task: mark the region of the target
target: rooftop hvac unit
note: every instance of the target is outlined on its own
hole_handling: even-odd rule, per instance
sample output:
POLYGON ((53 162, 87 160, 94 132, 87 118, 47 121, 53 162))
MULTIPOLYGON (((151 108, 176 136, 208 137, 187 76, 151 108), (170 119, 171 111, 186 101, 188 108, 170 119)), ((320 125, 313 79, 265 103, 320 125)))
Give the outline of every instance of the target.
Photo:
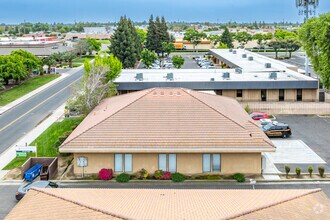
POLYGON ((242 54, 242 58, 247 58, 247 54, 242 54))
POLYGON ((232 51, 233 54, 237 54, 237 51, 235 50, 232 51))
POLYGON ((174 79, 173 73, 167 73, 166 78, 168 80, 173 81, 174 79))
POLYGON ((139 81, 143 81, 143 73, 137 73, 135 77, 136 80, 139 81))
POLYGON ((265 63, 265 68, 271 68, 271 63, 265 63))
POLYGON ((234 49, 229 49, 229 52, 232 52, 233 50, 234 49))
POLYGON ((269 78, 272 79, 276 80, 277 78, 277 72, 272 72, 269 74, 269 78))
POLYGON ((248 59, 249 61, 253 61, 253 56, 249 56, 248 59))
POLYGON ((225 79, 229 79, 230 77, 230 73, 228 72, 224 72, 223 75, 224 80, 225 79))
POLYGON ((211 78, 210 81, 215 81, 215 78, 211 78))
POLYGON ((240 68, 235 68, 235 72, 241 74, 242 73, 242 69, 240 68))

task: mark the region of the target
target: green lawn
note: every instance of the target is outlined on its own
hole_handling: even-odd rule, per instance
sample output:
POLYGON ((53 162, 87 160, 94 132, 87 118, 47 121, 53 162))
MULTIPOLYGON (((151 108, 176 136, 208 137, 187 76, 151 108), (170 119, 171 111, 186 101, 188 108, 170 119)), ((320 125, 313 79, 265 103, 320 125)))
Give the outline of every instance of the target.
MULTIPOLYGON (((29 145, 33 146, 37 146, 38 157, 55 157, 59 155, 57 149, 61 144, 69 135, 80 123, 83 119, 83 116, 78 118, 67 118, 60 122, 56 122, 53 124, 46 130, 35 140, 29 145)), ((10 162, 3 170, 8 170, 16 168, 22 166, 27 159, 32 156, 36 155, 32 153, 25 157, 17 157, 10 162)))
POLYGON ((86 60, 90 61, 96 57, 92 56, 83 56, 81 57, 80 57, 73 59, 73 63, 84 63, 85 60, 88 59, 86 60))
POLYGON ((23 96, 40 87, 55 79, 59 77, 58 75, 46 75, 42 76, 38 76, 30 79, 26 81, 20 85, 16 86, 9 90, 4 91, 0 93, 0 106, 3 106, 23 96))
POLYGON ((111 44, 110 40, 96 40, 102 44, 111 44))

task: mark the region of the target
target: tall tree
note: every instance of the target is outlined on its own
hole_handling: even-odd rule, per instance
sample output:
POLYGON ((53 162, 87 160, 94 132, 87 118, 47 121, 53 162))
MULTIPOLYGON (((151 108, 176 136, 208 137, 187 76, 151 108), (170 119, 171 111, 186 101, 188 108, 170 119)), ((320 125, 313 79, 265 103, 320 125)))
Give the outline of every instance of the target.
POLYGON ((111 39, 111 44, 109 47, 111 53, 119 59, 122 63, 124 68, 133 68, 138 59, 139 55, 137 52, 137 48, 141 46, 141 44, 137 45, 137 40, 138 36, 136 32, 136 30, 130 20, 129 20, 125 17, 121 17, 116 30, 113 35, 111 39))
POLYGON ((242 32, 238 32, 235 36, 235 40, 237 40, 240 44, 241 47, 244 47, 248 42, 252 40, 252 35, 244 31, 240 31, 242 32))
POLYGON ((151 15, 149 21, 148 29, 147 33, 146 44, 146 48, 151 51, 156 51, 157 48, 156 43, 156 28, 155 23, 153 17, 153 15, 151 15))
POLYGON ((201 42, 203 38, 206 38, 206 34, 203 32, 198 32, 197 30, 193 29, 189 29, 184 33, 184 37, 183 39, 188 41, 194 45, 194 50, 196 49, 197 45, 201 42))
POLYGON ((211 34, 206 38, 211 41, 213 46, 212 45, 213 49, 216 45, 221 44, 221 36, 216 34, 211 34))
POLYGON ((324 87, 330 90, 330 45, 329 41, 330 37, 330 12, 322 15, 318 18, 311 18, 303 25, 299 31, 299 37, 306 52, 311 61, 312 64, 315 71, 320 77, 324 87))
POLYGON ((32 73, 33 70, 41 70, 42 64, 41 60, 33 54, 27 51, 23 50, 19 49, 21 50, 12 51, 11 54, 12 55, 16 55, 22 57, 22 61, 24 66, 26 70, 29 74, 32 73))
POLYGON ((228 48, 232 48, 234 47, 233 45, 233 41, 232 36, 229 31, 227 27, 225 27, 224 30, 224 32, 222 33, 220 41, 225 44, 226 44, 228 48))

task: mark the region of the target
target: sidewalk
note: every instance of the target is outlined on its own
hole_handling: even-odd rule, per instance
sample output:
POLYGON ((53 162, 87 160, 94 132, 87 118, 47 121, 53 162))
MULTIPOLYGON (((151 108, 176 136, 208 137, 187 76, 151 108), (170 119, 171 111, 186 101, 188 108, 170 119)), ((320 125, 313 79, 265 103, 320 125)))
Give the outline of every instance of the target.
POLYGON ((61 106, 53 112, 51 116, 50 116, 46 119, 40 124, 28 133, 22 138, 1 154, 0 155, 0 178, 1 180, 5 174, 6 176, 7 172, 8 171, 3 171, 2 169, 10 162, 16 157, 16 153, 15 148, 17 146, 26 146, 24 145, 29 144, 32 142, 42 133, 51 125, 55 122, 62 116, 64 112, 65 104, 64 104, 61 106))
POLYGON ((84 68, 82 67, 78 67, 78 68, 74 68, 64 73, 62 73, 60 77, 40 87, 25 95, 10 103, 5 106, 0 107, 0 115, 11 109, 30 98, 39 93, 61 81, 69 76, 72 72, 75 72, 80 69, 79 68, 84 68))
POLYGON ((269 114, 281 114, 288 115, 292 114, 297 115, 325 115, 330 114, 330 103, 316 102, 240 102, 241 105, 244 109, 248 104, 252 112, 253 111, 257 111, 266 112, 269 114))

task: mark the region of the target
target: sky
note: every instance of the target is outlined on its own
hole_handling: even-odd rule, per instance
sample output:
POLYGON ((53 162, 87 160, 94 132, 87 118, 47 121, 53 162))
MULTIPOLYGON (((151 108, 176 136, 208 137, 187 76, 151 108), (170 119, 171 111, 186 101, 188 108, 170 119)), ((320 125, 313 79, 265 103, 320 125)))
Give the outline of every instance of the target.
MULTIPOLYGON (((185 21, 192 22, 197 21, 204 22, 204 21, 225 23, 230 21, 243 22, 265 21, 266 22, 279 22, 283 20, 293 22, 303 22, 303 17, 298 15, 298 11, 295 6, 295 0, 0 0, 0 23, 14 24, 24 22, 45 22, 50 23, 57 22, 72 23, 81 21, 108 22, 118 21, 121 15, 125 15, 135 21, 142 21, 147 20, 151 14, 161 16, 165 16, 168 21, 185 21)), ((320 4, 316 15, 330 12, 330 0, 320 0, 320 4)))

